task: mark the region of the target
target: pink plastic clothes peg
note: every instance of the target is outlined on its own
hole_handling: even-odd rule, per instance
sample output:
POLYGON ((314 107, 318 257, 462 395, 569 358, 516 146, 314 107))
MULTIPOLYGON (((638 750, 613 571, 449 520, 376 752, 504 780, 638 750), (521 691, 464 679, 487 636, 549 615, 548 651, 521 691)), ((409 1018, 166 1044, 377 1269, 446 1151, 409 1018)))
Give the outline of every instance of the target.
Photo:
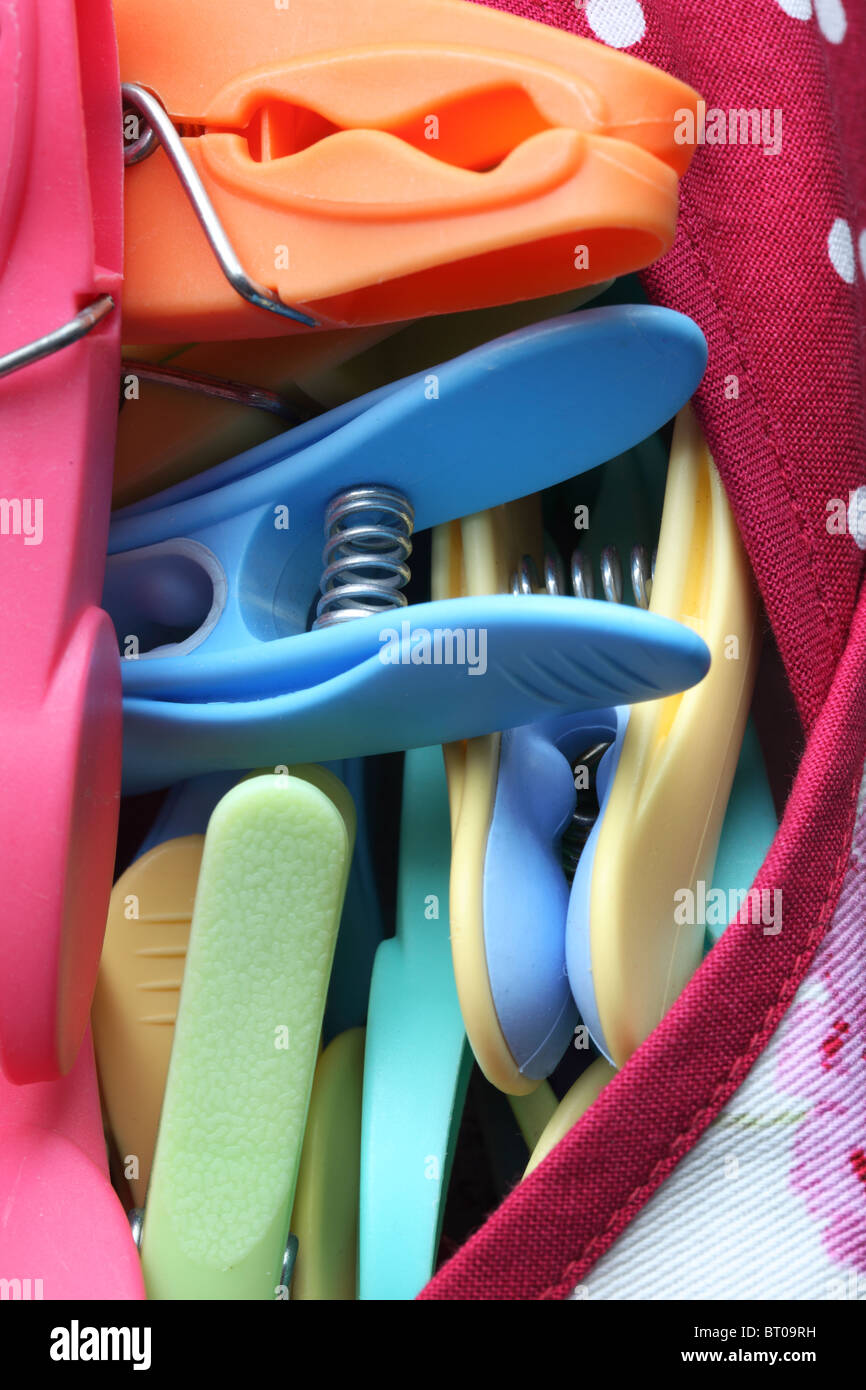
POLYGON ((99 606, 107 538, 120 363, 119 285, 122 260, 122 177, 121 107, 111 4, 102 0, 0 0, 0 730, 0 1064, 15 1083, 48 1081, 70 1071, 85 1032, 109 900, 120 786, 120 673, 114 628, 99 606))
POLYGON ((123 1208, 109 1181, 91 1037, 88 1031, 71 1074, 57 1081, 17 1086, 0 1076, 0 1282, 4 1297, 26 1300, 143 1299, 144 1287, 137 1249, 123 1208))

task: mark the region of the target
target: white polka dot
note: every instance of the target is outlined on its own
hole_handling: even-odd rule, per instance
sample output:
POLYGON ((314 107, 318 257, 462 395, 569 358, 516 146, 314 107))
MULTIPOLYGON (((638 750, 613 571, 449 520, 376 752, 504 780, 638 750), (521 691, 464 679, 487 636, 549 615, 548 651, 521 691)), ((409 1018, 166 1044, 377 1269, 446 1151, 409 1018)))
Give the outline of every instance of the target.
POLYGON ((846 283, 853 284, 855 276, 855 262, 853 238, 849 224, 843 218, 836 218, 827 238, 827 247, 830 260, 835 270, 846 283))
POLYGON ((866 550, 866 486, 860 486, 849 494, 848 521, 848 529, 858 547, 862 550, 866 550))
POLYGON ((597 38, 608 45, 618 49, 625 49, 637 43, 643 38, 646 26, 643 11, 639 0, 586 0, 585 7, 586 19, 597 38))
POLYGON ((865 279, 866 277, 866 230, 862 230, 859 236, 858 244, 860 264, 865 279))
POLYGON ((814 7, 819 29, 827 41, 836 44, 842 43, 847 27, 847 19, 841 0, 814 0, 814 7))
POLYGON ((789 17, 801 20, 808 20, 812 14, 812 4, 811 0, 777 0, 779 6, 789 17))

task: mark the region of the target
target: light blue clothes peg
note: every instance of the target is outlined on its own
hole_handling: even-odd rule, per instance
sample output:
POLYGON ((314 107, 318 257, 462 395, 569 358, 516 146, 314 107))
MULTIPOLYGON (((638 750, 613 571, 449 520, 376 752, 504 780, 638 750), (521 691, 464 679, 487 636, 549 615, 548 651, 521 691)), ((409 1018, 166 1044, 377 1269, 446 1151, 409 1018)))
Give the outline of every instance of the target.
POLYGON ((487 838, 483 868, 483 907, 484 945, 489 985, 497 1021, 521 1077, 537 1081, 550 1075, 568 1047, 579 1019, 565 968, 565 940, 571 890, 562 866, 563 837, 572 822, 576 801, 573 766, 583 752, 594 745, 620 740, 627 724, 628 708, 612 706, 570 715, 559 716, 503 732, 495 800, 487 838))
POLYGON ((401 823, 396 936, 381 943, 374 964, 368 1015, 363 1086, 359 1258, 359 1297, 368 1300, 412 1300, 431 1276, 438 1246, 452 1160, 472 1062, 458 1002, 449 943, 450 830, 447 793, 441 747, 415 749, 406 754, 401 823))
MULTIPOLYGON (((628 708, 611 693, 597 708, 552 716, 502 733, 495 796, 484 849, 482 891, 483 941, 490 995, 496 1022, 520 1077, 511 1077, 496 1061, 496 1054, 482 1050, 479 1055, 487 1074, 507 1090, 511 1081, 544 1079, 553 1071, 572 1039, 579 1018, 565 968, 564 951, 571 888, 562 867, 575 859, 576 845, 587 838, 580 832, 574 768, 584 753, 599 745, 616 745, 616 759, 627 726, 628 708)), ((602 546, 616 545, 618 555, 627 556, 632 543, 642 543, 651 551, 659 529, 667 458, 655 436, 605 465, 589 509, 590 533, 573 533, 588 562, 591 538, 593 570, 597 571, 602 546)), ((572 516, 571 499, 579 493, 576 486, 559 490, 550 499, 551 512, 572 516)), ((473 1045, 484 1050, 488 1025, 472 1030, 473 1045)), ((594 605, 601 612, 620 609, 618 603, 594 605)), ((623 610, 637 617, 638 610, 630 605, 623 610)), ((622 601, 631 604, 627 588, 622 601)))
POLYGON ((660 426, 691 395, 705 369, 706 345, 698 327, 681 315, 649 305, 589 310, 524 329, 346 405, 117 514, 112 525, 104 601, 115 622, 124 659, 124 787, 136 792, 209 771, 365 755, 454 740, 596 705, 653 698, 696 682, 706 670, 706 648, 690 631, 643 613, 596 613, 596 607, 545 595, 462 598, 395 609, 408 576, 409 533, 545 488, 611 458, 660 426), (327 512, 328 540, 323 572, 322 542, 327 512))

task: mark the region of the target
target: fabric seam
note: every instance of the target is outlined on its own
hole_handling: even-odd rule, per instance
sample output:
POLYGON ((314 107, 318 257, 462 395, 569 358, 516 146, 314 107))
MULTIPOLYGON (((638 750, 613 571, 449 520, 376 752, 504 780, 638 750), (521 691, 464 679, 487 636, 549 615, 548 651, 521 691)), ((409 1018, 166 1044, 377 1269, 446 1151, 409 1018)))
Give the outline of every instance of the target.
POLYGON ((814 591, 833 650, 834 664, 838 664, 842 654, 839 634, 832 620, 824 589, 816 569, 815 542, 806 522, 782 452, 776 440, 771 416, 719 296, 717 283, 711 266, 699 248, 694 227, 698 216, 692 200, 683 189, 681 194, 680 225, 705 283, 709 291, 720 322, 751 391, 764 437, 778 465, 779 471, 790 505, 795 528, 806 546, 814 591))

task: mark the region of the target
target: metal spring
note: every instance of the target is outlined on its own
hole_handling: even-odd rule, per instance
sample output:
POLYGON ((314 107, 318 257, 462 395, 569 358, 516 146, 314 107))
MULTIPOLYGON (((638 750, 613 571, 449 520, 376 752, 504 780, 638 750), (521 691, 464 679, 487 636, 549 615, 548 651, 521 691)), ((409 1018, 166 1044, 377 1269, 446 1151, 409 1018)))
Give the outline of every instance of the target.
POLYGON ((325 545, 322 558, 325 567, 320 580, 321 597, 317 605, 313 629, 405 606, 408 600, 401 591, 411 578, 407 561, 412 551, 411 537, 414 525, 414 509, 404 494, 385 486, 370 485, 351 488, 333 497, 325 512, 325 545))
MULTIPOLYGON (((562 558, 557 554, 545 553, 543 586, 532 556, 524 555, 516 572, 511 576, 511 591, 516 595, 537 593, 542 589, 555 597, 567 594, 567 583, 562 558)), ((644 545, 635 545, 630 552, 630 578, 632 592, 636 606, 646 609, 649 605, 655 569, 656 552, 650 557, 644 545)), ((610 545, 603 548, 600 559, 600 569, 603 598, 608 602, 623 603, 623 570, 618 547, 610 545)), ((581 598, 595 598, 595 587, 591 565, 587 556, 578 548, 572 553, 569 579, 573 596, 581 598)))
POLYGON ((597 774, 600 761, 610 744, 606 742, 600 742, 585 750, 573 764, 572 771, 575 775, 578 768, 585 767, 588 772, 588 787, 577 789, 575 809, 571 820, 563 833, 560 845, 560 859, 569 884, 573 880, 579 860, 599 813, 599 805, 597 791, 597 774))
POLYGON ((159 98, 138 84, 125 83, 120 87, 125 113, 135 114, 139 119, 139 133, 124 145, 124 165, 129 166, 138 163, 153 153, 157 145, 161 145, 189 200, 220 267, 228 282, 242 298, 260 308, 310 327, 319 327, 318 321, 306 312, 283 302, 275 291, 257 282, 246 273, 194 163, 184 145, 182 135, 204 134, 205 127, 188 122, 179 133, 159 98))
MULTIPOLYGON (((573 880, 579 860, 599 813, 599 805, 596 786, 598 767, 610 743, 601 742, 584 751, 571 766, 574 775, 581 766, 588 770, 589 786, 577 790, 575 809, 560 841, 560 859, 569 885, 573 880)), ((516 595, 534 594, 541 590, 553 596, 566 595, 567 583, 562 557, 546 552, 544 560, 544 579, 543 586, 533 557, 525 554, 511 580, 511 592, 516 595)), ((644 545, 635 545, 630 552, 630 581, 635 604, 644 609, 649 607, 655 570, 656 552, 650 557, 644 545)), ((623 603, 623 570, 618 547, 610 545, 603 548, 600 558, 600 570, 603 598, 608 602, 623 603)), ((587 555, 578 548, 572 552, 569 579, 574 597, 594 599, 595 589, 591 565, 587 555)))

